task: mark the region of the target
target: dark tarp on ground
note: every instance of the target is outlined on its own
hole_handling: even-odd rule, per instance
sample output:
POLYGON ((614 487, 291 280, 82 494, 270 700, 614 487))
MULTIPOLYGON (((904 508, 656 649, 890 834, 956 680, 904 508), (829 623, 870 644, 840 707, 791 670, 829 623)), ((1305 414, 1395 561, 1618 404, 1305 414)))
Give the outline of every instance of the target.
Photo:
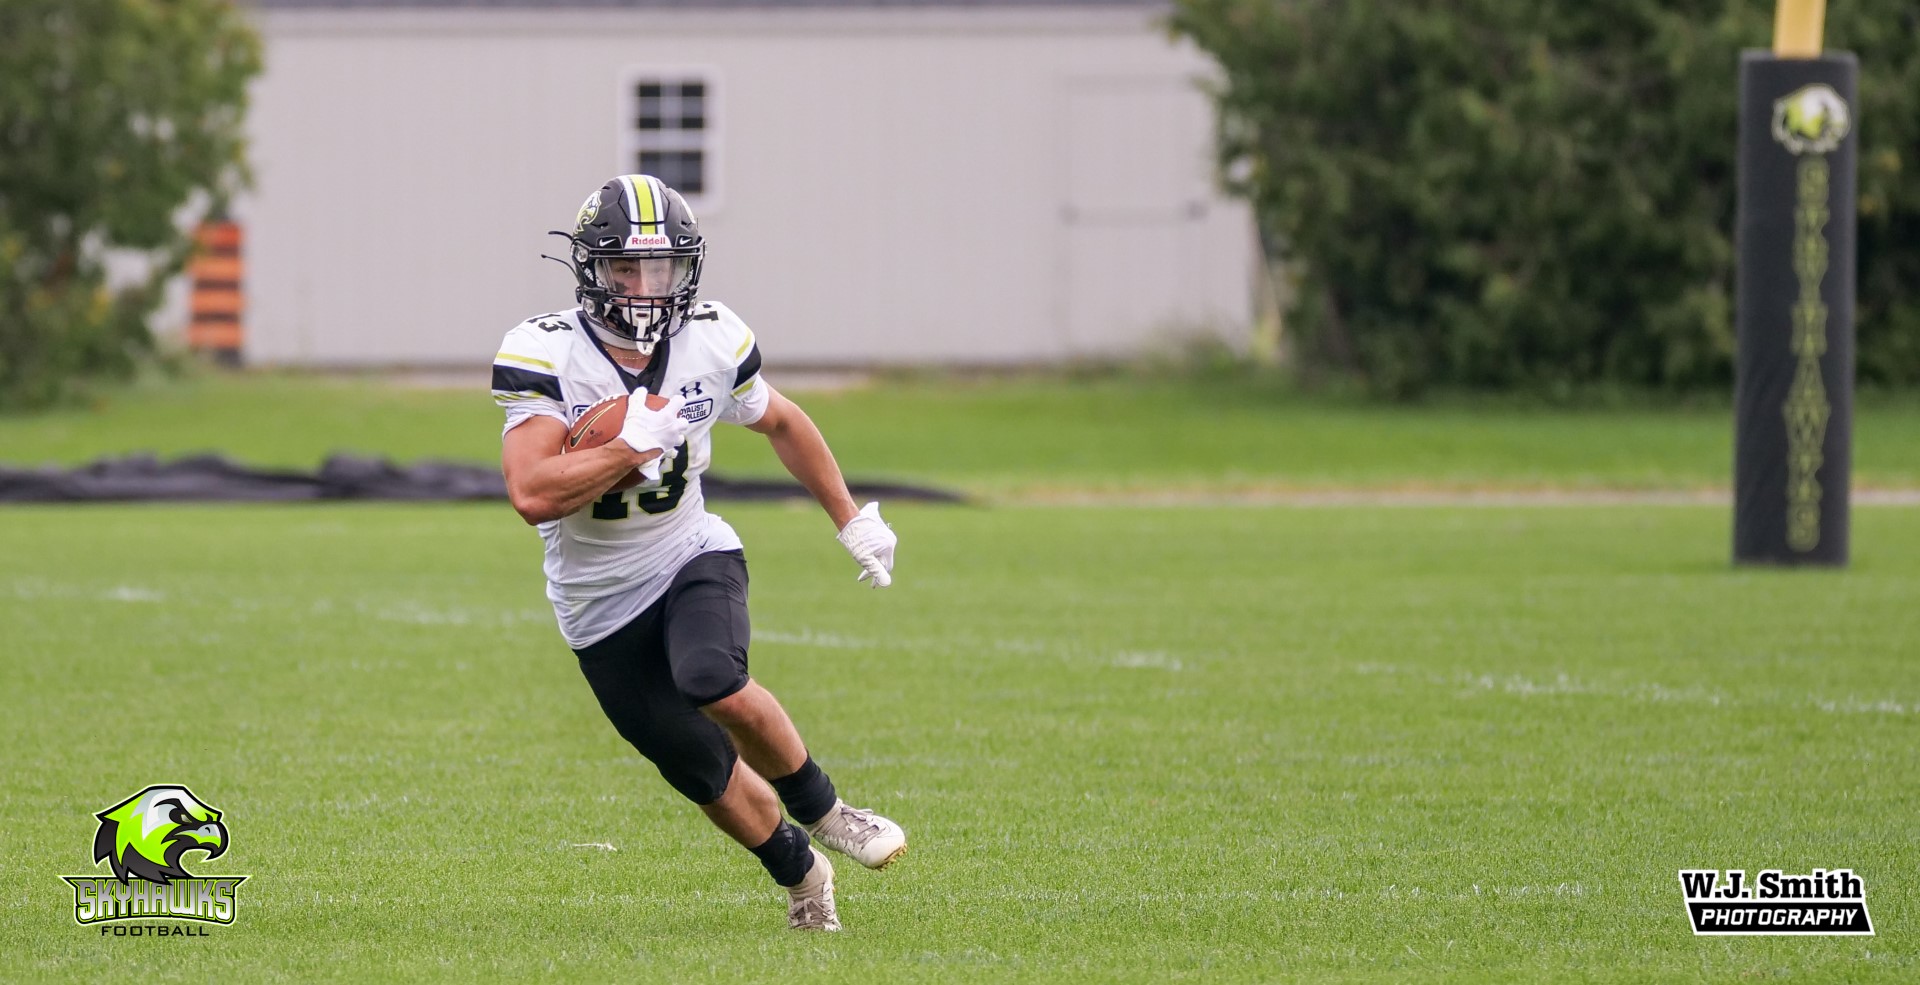
MULTIPOLYGON (((506 500, 505 482, 497 467, 441 462, 397 465, 387 460, 340 455, 329 457, 316 472, 251 468, 211 455, 185 457, 166 463, 149 454, 97 460, 81 467, 28 469, 0 466, 0 502, 265 501, 344 500, 506 500)), ((712 500, 772 500, 809 497, 804 488, 788 480, 731 480, 709 474, 701 478, 704 495, 712 500)), ((855 499, 911 500, 959 503, 963 498, 951 493, 904 485, 850 483, 855 499)))

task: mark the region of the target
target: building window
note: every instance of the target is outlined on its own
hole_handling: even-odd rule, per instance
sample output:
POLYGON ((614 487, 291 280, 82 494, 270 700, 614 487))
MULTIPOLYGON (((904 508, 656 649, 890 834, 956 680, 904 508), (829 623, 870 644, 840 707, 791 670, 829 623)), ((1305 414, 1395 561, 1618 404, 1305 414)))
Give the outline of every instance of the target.
POLYGON ((713 85, 705 72, 664 72, 652 70, 630 74, 625 93, 623 169, 654 175, 686 196, 696 212, 710 206, 715 199, 716 156, 713 85))

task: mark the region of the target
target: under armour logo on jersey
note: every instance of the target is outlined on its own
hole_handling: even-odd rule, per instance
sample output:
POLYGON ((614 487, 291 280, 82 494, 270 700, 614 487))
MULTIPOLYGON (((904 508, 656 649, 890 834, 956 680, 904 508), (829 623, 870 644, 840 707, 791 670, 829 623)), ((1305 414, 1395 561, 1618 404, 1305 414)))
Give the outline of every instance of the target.
POLYGON ((702 388, 700 383, 697 381, 679 388, 679 392, 683 398, 689 398, 703 394, 702 388))

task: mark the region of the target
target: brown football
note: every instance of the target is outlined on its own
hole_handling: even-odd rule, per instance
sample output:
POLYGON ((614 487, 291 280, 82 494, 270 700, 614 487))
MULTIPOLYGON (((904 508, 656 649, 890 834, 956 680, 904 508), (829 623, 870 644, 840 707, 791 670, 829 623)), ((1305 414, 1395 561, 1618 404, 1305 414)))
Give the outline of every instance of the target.
MULTIPOLYGON (((601 446, 614 439, 622 429, 629 402, 628 395, 617 395, 603 400, 590 406, 571 427, 563 444, 562 453, 585 450, 601 446)), ((610 492, 632 488, 644 480, 638 470, 634 470, 612 486, 610 492)), ((646 396, 646 406, 650 409, 661 409, 667 405, 667 399, 651 393, 646 396)))

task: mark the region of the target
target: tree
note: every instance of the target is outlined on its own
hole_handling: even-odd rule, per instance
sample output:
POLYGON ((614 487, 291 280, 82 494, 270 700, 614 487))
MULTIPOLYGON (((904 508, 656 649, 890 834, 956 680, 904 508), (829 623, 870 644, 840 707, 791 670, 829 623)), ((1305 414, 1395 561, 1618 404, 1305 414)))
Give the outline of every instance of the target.
POLYGON ((38 406, 55 401, 85 377, 125 378, 154 347, 147 320, 190 255, 193 221, 220 209, 245 180, 242 131, 247 82, 260 70, 260 42, 234 5, 225 0, 7 0, 0 4, 0 407, 38 406))
MULTIPOLYGON (((1217 58, 1225 78, 1217 93, 1223 172, 1251 200, 1269 238, 1284 244, 1303 284, 1292 315, 1293 357, 1305 370, 1357 375, 1379 392, 1404 396, 1433 384, 1558 389, 1599 381, 1672 388, 1725 383, 1731 372, 1738 52, 1770 38, 1772 5, 1743 0, 1233 0, 1178 0, 1171 26, 1217 58)), ((1833 8, 1828 41, 1861 55, 1860 352, 1863 377, 1898 382, 1920 380, 1920 14, 1914 0, 1853 0, 1833 8)))

